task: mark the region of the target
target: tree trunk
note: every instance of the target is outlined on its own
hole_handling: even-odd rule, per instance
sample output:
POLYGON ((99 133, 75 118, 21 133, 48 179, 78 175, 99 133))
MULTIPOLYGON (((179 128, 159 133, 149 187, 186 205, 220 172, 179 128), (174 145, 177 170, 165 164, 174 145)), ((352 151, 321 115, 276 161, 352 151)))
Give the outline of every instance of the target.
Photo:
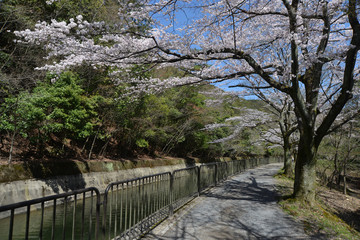
POLYGON ((288 150, 287 152, 284 148, 284 174, 289 177, 291 177, 293 173, 293 166, 291 157, 291 153, 290 155, 288 150))
POLYGON ((104 156, 106 151, 106 149, 110 141, 111 137, 112 136, 108 137, 107 141, 106 142, 101 149, 99 153, 99 156, 104 156))
POLYGON ((301 134, 298 149, 298 153, 297 160, 295 166, 295 171, 294 192, 293 194, 295 198, 310 204, 314 203, 315 197, 316 170, 316 161, 317 147, 314 146, 313 142, 314 142, 312 137, 308 137, 304 134, 301 134))
POLYGON ((85 150, 86 145, 90 137, 89 135, 86 139, 86 140, 82 148, 81 152, 82 154, 85 150))
POLYGON ((11 137, 11 144, 9 152, 8 162, 9 166, 12 162, 12 157, 14 144, 15 138, 17 131, 17 117, 16 110, 18 106, 18 97, 17 97, 15 106, 14 123, 15 126, 14 127, 13 133, 11 137))
POLYGON ((289 177, 293 176, 293 171, 292 156, 290 146, 290 145, 284 138, 284 144, 283 148, 284 156, 284 164, 283 171, 284 169, 284 174, 289 177))
POLYGON ((90 161, 92 153, 97 137, 98 137, 99 129, 98 129, 95 136, 94 137, 91 147, 89 153, 88 158, 90 161))
POLYGON ((14 143, 16 134, 16 127, 12 135, 11 140, 11 144, 9 152, 8 163, 9 164, 13 163, 12 162, 12 156, 14 143))

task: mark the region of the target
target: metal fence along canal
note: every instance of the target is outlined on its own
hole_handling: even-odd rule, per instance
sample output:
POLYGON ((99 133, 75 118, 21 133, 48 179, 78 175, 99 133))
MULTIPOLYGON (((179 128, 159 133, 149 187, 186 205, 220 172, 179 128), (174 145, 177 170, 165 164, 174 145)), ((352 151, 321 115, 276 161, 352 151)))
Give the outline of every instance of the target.
POLYGON ((206 189, 226 179, 230 176, 253 167, 280 161, 282 159, 272 158, 252 159, 210 163, 169 172, 158 174, 112 183, 106 188, 105 193, 101 196, 99 190, 94 187, 13 204, 0 207, 0 212, 5 218, 0 219, 0 239, 106 239, 138 239, 156 225, 197 196, 206 189))
POLYGON ((9 216, 0 220, 0 239, 78 239, 100 239, 100 206, 101 200, 99 190, 95 188, 89 188, 78 190, 68 193, 45 197, 28 201, 16 203, 0 207, 0 212, 5 212, 9 216))

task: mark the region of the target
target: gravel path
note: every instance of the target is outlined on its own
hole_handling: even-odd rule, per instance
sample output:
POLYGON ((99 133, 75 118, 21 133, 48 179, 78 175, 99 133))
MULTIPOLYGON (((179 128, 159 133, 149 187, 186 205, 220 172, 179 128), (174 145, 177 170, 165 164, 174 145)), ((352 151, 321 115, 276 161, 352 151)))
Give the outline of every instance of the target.
POLYGON ((146 236, 145 239, 160 239, 164 240, 177 239, 216 240, 259 239, 311 239, 311 237, 305 234, 302 226, 281 210, 277 204, 273 176, 281 168, 281 164, 270 164, 254 169, 248 170, 222 183, 218 186, 203 194, 173 216, 162 223, 146 236))

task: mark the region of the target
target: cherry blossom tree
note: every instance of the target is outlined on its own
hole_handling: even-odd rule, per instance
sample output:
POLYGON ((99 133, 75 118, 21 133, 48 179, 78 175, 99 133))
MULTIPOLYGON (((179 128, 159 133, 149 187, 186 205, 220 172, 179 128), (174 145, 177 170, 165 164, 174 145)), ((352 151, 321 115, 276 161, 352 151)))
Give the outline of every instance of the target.
POLYGON ((237 138, 243 129, 255 128, 267 122, 272 121, 271 116, 265 112, 254 109, 246 108, 241 108, 242 113, 240 116, 236 116, 225 119, 225 123, 219 123, 209 124, 205 126, 204 130, 210 131, 218 128, 225 127, 231 128, 232 132, 231 135, 227 136, 227 137, 215 140, 212 143, 226 142, 237 138))
MULTIPOLYGON (((273 146, 280 146, 283 150, 283 155, 284 165, 283 169, 285 175, 290 176, 293 174, 293 159, 294 146, 298 140, 293 136, 297 129, 297 124, 294 111, 294 107, 288 96, 279 91, 273 90, 262 90, 254 88, 246 91, 226 93, 229 94, 238 94, 239 97, 255 96, 263 101, 268 106, 267 111, 262 111, 245 108, 239 116, 226 119, 224 124, 209 124, 205 129, 210 130, 223 127, 231 128, 233 131, 228 137, 219 139, 213 142, 230 142, 235 138, 237 138, 244 128, 251 128, 257 130, 259 137, 254 143, 255 144, 261 142, 269 143, 273 146)), ((216 104, 216 102, 211 104, 216 104)))
POLYGON ((294 151, 294 145, 298 141, 294 134, 298 129, 298 125, 296 121, 296 118, 294 110, 294 106, 289 96, 279 91, 273 90, 269 92, 265 92, 255 88, 252 92, 271 107, 269 108, 275 117, 276 125, 279 126, 275 128, 271 128, 267 131, 261 134, 263 140, 269 142, 273 144, 277 144, 281 146, 283 150, 284 167, 283 168, 285 175, 290 176, 293 174, 293 161, 292 154, 294 151))
POLYGON ((287 95, 294 106, 299 132, 298 154, 295 168, 294 197, 312 203, 315 196, 314 184, 316 180, 315 168, 318 148, 324 137, 336 127, 333 123, 348 101, 355 93, 354 82, 359 80, 358 52, 360 47, 359 0, 353 0, 271 0, 197 0, 148 0, 136 5, 131 1, 123 1, 119 14, 121 21, 128 25, 110 26, 100 22, 89 23, 80 16, 67 22, 38 23, 34 30, 27 30, 17 33, 23 42, 42 45, 48 52, 49 63, 39 69, 57 72, 86 62, 96 68, 107 66, 113 67, 113 77, 121 75, 118 81, 126 81, 137 90, 147 89, 159 85, 168 87, 178 84, 187 84, 205 81, 229 81, 234 85, 251 89, 275 89, 287 95), (187 74, 182 78, 170 78, 165 81, 154 79, 149 80, 126 78, 127 69, 134 64, 143 64, 149 68, 173 66, 184 70, 187 74), (134 27, 142 22, 151 22, 153 28, 146 32, 134 32, 134 27), (181 15, 193 18, 185 21, 181 15), (157 21, 160 17, 168 19, 157 21))

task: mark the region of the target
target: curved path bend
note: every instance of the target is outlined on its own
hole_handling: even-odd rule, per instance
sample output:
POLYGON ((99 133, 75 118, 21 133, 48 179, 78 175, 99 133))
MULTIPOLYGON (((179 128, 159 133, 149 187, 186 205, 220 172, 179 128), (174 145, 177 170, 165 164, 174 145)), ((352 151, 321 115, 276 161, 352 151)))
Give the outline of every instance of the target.
POLYGON ((143 238, 148 239, 173 240, 177 239, 214 240, 260 239, 313 239, 304 233, 303 227, 300 223, 295 222, 293 218, 282 211, 277 204, 274 175, 278 172, 282 165, 278 164, 271 164, 248 170, 233 177, 213 188, 196 199, 179 211, 173 216, 163 222, 143 238))

